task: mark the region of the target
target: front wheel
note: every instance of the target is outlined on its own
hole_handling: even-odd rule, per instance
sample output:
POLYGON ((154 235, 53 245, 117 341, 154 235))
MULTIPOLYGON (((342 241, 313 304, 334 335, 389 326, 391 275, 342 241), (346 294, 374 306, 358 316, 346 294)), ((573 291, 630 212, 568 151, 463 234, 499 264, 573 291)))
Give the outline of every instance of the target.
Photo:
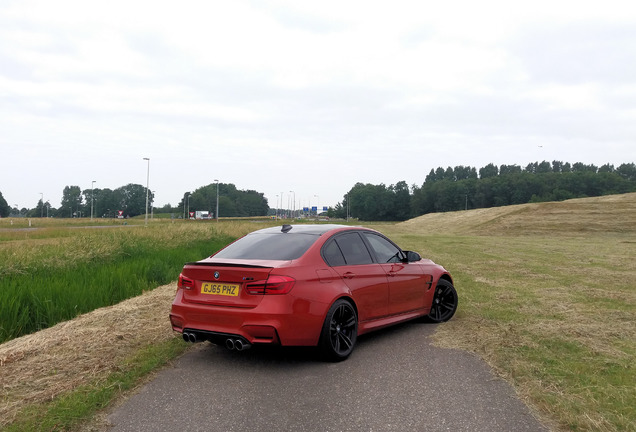
POLYGON ((436 287, 431 309, 428 316, 426 317, 428 321, 438 323, 444 322, 450 320, 457 308, 458 304, 458 298, 457 293, 452 283, 445 279, 440 279, 436 287))
POLYGON ((357 315, 355 310, 351 303, 343 299, 338 299, 331 307, 328 312, 322 328, 320 340, 320 348, 325 358, 331 361, 342 361, 349 357, 353 350, 357 339, 357 315))

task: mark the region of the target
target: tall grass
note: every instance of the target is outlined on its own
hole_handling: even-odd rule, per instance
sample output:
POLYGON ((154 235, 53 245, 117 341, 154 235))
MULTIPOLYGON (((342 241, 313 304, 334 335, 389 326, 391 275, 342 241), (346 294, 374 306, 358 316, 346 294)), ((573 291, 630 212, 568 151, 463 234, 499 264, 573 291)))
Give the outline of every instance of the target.
MULTIPOLYGON (((176 279, 184 263, 204 258, 234 239, 254 228, 248 224, 224 224, 170 223, 162 222, 146 227, 113 228, 82 230, 61 227, 43 228, 35 233, 36 238, 10 239, 0 240, 0 342, 42 329, 100 307, 111 305, 176 279)), ((21 233, 31 236, 31 232, 21 233)))

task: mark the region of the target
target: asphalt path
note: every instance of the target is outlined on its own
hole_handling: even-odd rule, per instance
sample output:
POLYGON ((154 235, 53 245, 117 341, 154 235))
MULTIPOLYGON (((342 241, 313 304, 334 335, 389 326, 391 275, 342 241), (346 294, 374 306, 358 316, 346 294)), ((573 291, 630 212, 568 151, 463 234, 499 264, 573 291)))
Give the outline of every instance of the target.
POLYGON ((506 382, 496 377, 485 363, 475 356, 463 351, 437 348, 429 341, 436 325, 413 322, 360 337, 355 351, 346 362, 328 363, 317 360, 315 351, 308 349, 291 349, 255 348, 242 352, 228 351, 224 348, 207 343, 199 344, 180 358, 173 367, 161 371, 156 378, 107 416, 112 432, 137 431, 361 431, 549 431, 539 423, 506 382))

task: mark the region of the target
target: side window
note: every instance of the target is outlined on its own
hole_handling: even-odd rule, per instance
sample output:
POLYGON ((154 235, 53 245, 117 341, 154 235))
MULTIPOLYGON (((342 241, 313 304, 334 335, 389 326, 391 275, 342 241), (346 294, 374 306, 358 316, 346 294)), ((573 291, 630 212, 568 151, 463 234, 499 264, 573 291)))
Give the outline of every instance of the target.
POLYGON ((352 232, 337 236, 335 240, 343 254, 347 266, 348 265, 360 265, 373 263, 373 260, 368 250, 359 234, 356 232, 352 232))
POLYGON ((333 239, 324 246, 322 250, 322 254, 323 258, 328 265, 332 267, 345 265, 346 263, 343 255, 338 246, 336 242, 333 239))
POLYGON ((372 233, 363 233, 365 238, 369 243, 380 263, 399 262, 400 260, 400 249, 398 248, 392 243, 383 237, 372 233))

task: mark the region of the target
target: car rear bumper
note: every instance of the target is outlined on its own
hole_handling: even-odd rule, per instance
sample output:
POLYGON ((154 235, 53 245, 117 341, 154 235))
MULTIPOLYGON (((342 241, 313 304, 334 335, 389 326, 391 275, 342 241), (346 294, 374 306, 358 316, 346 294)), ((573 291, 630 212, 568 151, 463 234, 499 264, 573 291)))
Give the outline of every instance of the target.
POLYGON ((229 337, 236 337, 244 339, 251 344, 278 344, 286 346, 312 346, 317 345, 328 305, 296 298, 291 295, 277 296, 265 296, 258 306, 249 308, 215 306, 184 302, 181 293, 177 293, 170 314, 170 318, 173 330, 182 333, 186 331, 201 335, 201 340, 209 340, 214 343, 223 343, 229 337))

